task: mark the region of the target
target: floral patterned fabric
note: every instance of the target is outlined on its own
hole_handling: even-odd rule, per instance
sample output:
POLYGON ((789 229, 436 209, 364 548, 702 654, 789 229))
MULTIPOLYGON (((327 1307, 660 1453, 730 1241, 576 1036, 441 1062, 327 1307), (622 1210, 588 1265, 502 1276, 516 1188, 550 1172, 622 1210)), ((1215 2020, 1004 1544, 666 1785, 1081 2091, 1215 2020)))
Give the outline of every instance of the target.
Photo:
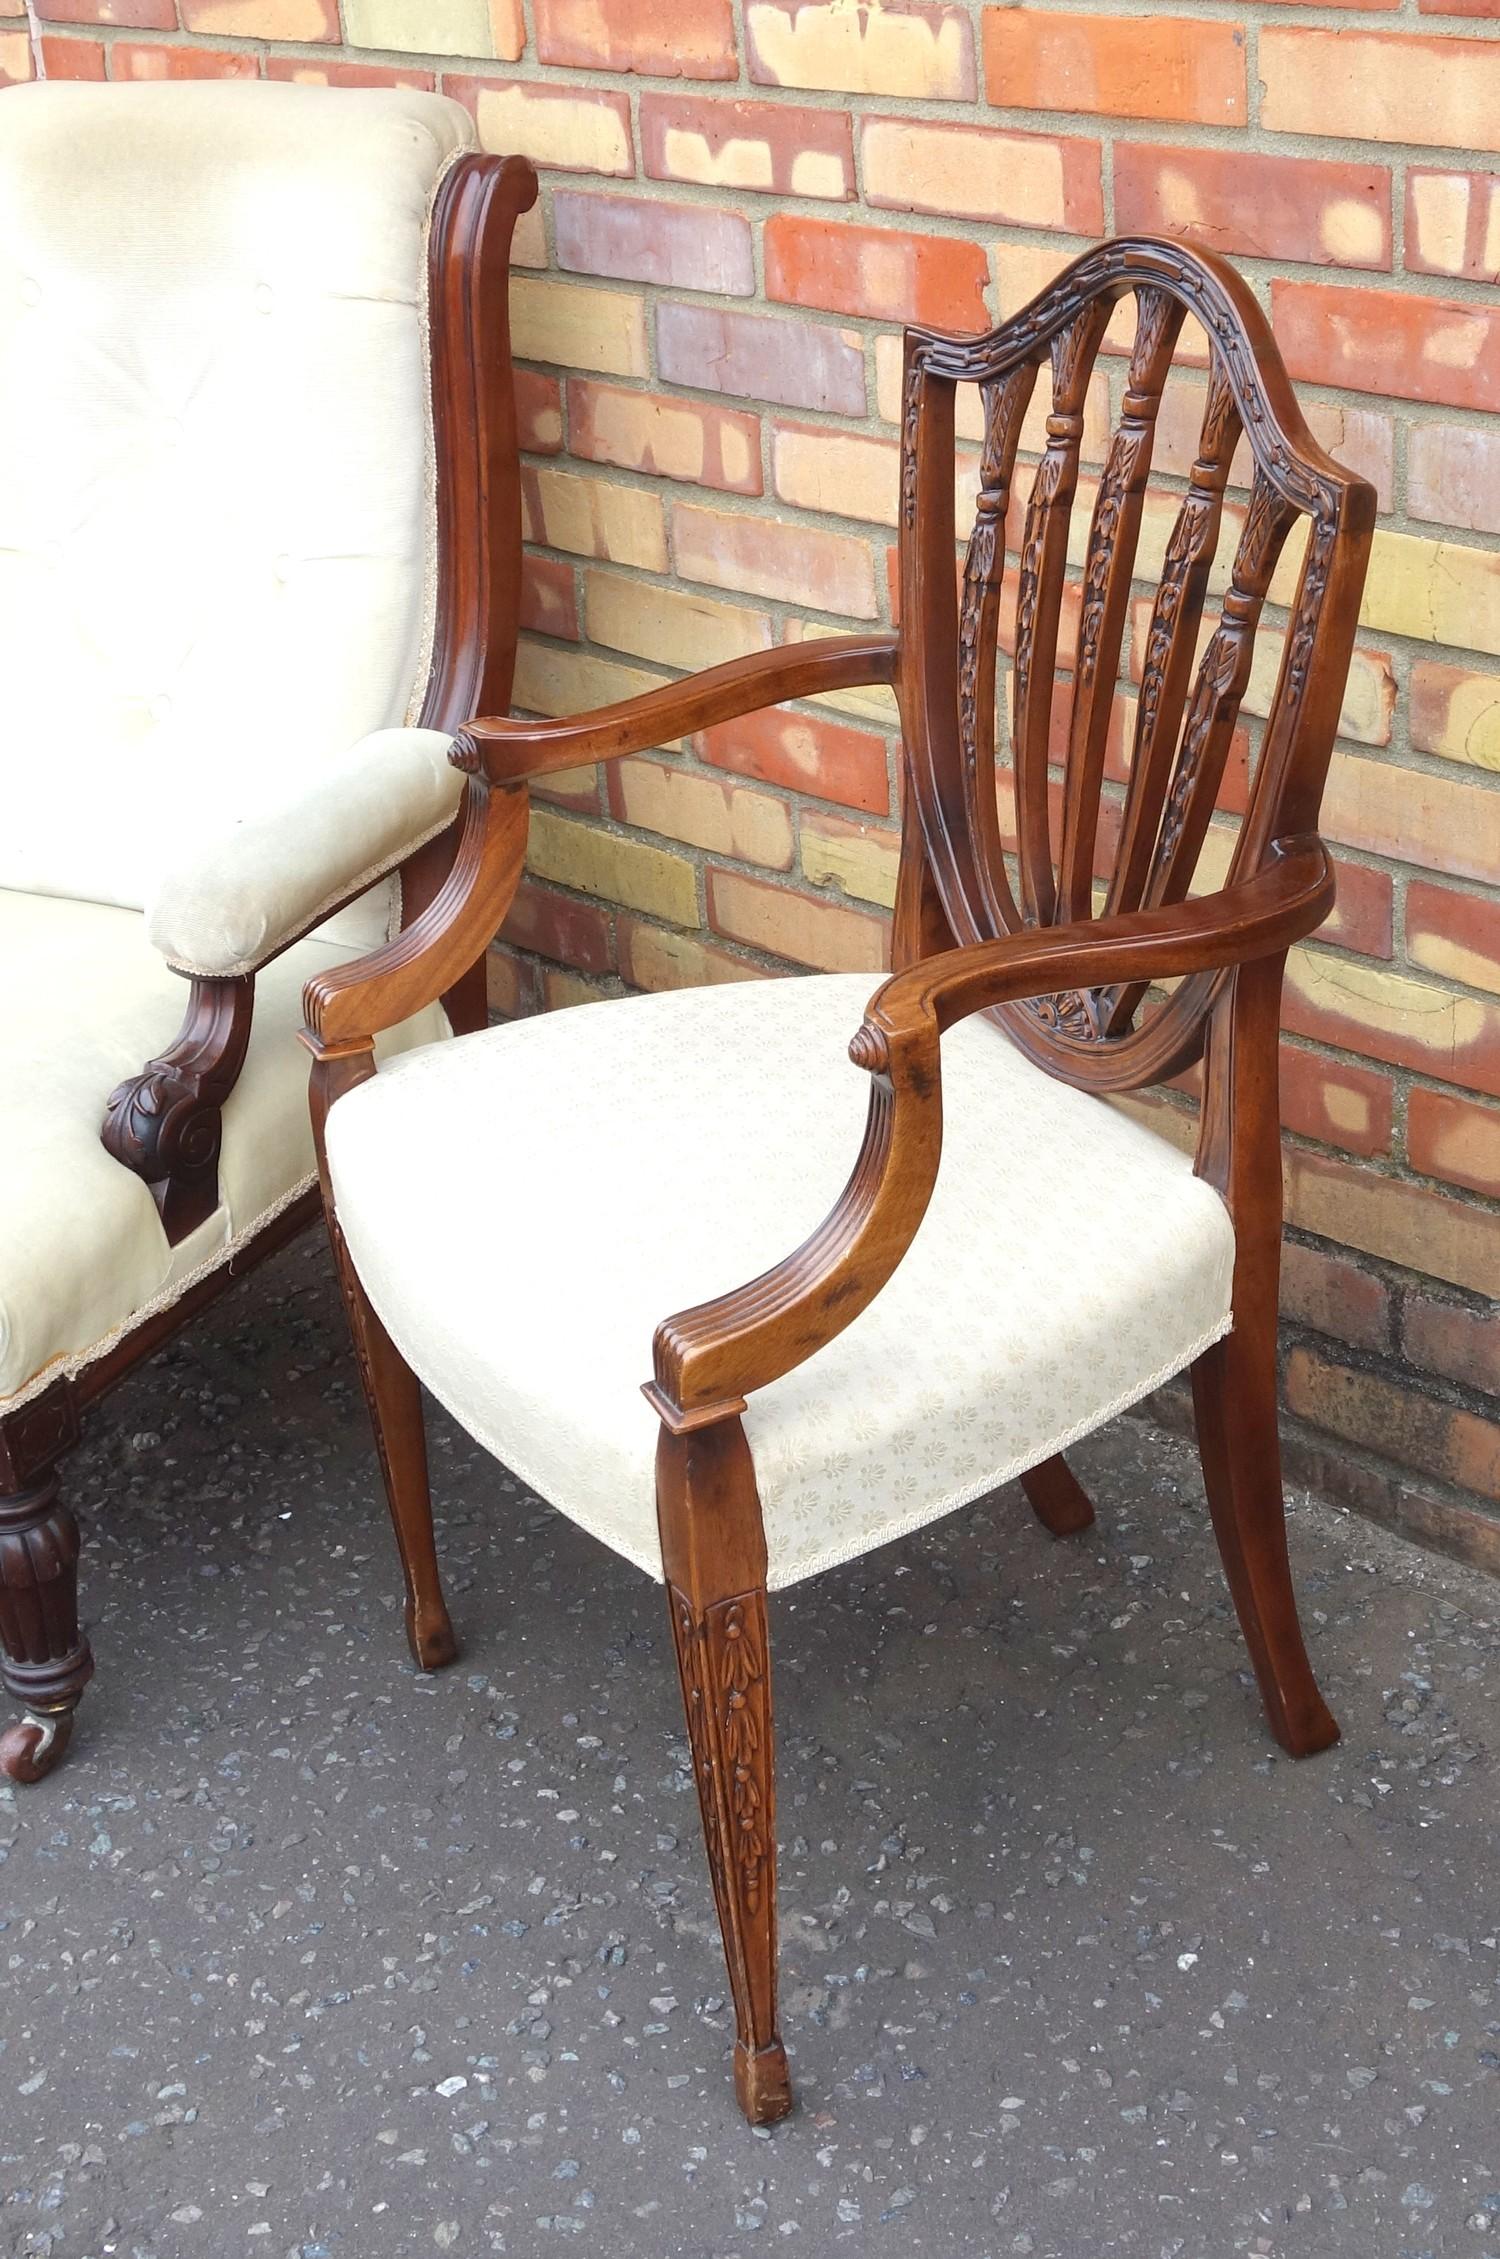
MULTIPOLYGON (((658 1321, 749 1281, 810 1235, 837 1199, 861 1147, 869 1080, 845 1055, 874 984, 867 976, 826 975, 672 993, 566 1010, 405 1055, 339 1101, 328 1120, 328 1154, 340 1221, 366 1289, 407 1360, 468 1431, 545 1499, 656 1578, 662 1577, 653 1498, 656 1419, 641 1394, 658 1321)), ((1226 1208, 1185 1157, 1132 1119, 1038 1070, 986 1021, 968 1020, 943 1038, 944 1146, 936 1193, 913 1245, 886 1288, 835 1342, 751 1400, 745 1421, 763 1501, 772 1587, 785 1586, 927 1523, 1035 1464, 1150 1391, 1229 1329, 1234 1236, 1226 1208)))

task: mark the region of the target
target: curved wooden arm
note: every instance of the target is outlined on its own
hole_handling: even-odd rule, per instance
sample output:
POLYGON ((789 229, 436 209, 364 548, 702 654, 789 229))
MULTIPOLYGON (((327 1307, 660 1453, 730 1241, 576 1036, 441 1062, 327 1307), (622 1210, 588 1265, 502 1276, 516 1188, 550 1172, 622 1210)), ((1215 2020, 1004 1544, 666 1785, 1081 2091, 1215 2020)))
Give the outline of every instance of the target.
POLYGON ((534 721, 483 719, 470 722, 457 736, 450 758, 455 766, 499 785, 645 750, 693 731, 786 701, 868 684, 896 682, 899 644, 895 634, 873 633, 829 637, 800 645, 751 654, 579 717, 534 721))
POLYGON ((1267 864, 1256 876, 1203 897, 1094 921, 1026 930, 994 942, 957 948, 919 963, 887 981, 871 1000, 865 1027, 886 1034, 930 1023, 940 1032, 964 1017, 999 1004, 1062 990, 1210 971, 1282 950, 1317 928, 1333 905, 1335 886, 1332 865, 1320 838, 1274 843, 1267 864))
POLYGON ((467 787, 459 845, 447 878, 424 912, 395 938, 366 956, 315 975, 304 988, 305 1042, 317 1057, 342 1048, 367 1049, 374 1036, 437 1000, 481 957, 508 911, 521 875, 526 850, 528 802, 524 786, 492 789, 477 779, 467 787))
POLYGON ((885 1285, 916 1235, 937 1178, 942 1132, 940 1036, 954 1022, 999 1002, 1126 978, 1148 979, 1219 969, 1276 954, 1321 923, 1333 900, 1332 867, 1320 840, 1309 839, 1277 847, 1268 866, 1253 879, 1198 900, 1084 924, 1023 932, 998 941, 949 951, 892 978, 876 993, 850 1046, 850 1058, 872 1075, 872 1091, 863 1145, 844 1193, 819 1229, 786 1260, 742 1288, 668 1319, 656 1330, 650 1399, 668 1427, 677 1433, 742 1410, 745 1397, 799 1365, 843 1331, 885 1285))

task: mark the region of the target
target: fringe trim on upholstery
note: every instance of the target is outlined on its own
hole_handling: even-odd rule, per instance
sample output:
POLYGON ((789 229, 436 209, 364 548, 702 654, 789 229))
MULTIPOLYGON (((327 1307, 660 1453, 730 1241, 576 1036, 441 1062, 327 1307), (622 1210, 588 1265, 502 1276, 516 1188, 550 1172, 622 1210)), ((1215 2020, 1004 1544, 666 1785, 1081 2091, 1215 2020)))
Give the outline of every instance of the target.
POLYGON ((315 1170, 290 1187, 256 1217, 252 1225, 234 1235, 219 1249, 167 1283, 127 1317, 85 1349, 54 1358, 15 1393, 0 1399, 0 1417, 13 1413, 60 1378, 73 1378, 152 1318, 173 1306, 190 1288, 238 1256, 271 1222, 318 1182, 315 1170))
MULTIPOLYGON (((1101 1408, 1063 1428, 1049 1440, 1000 1465, 971 1484, 914 1513, 883 1523, 854 1547, 832 1547, 799 1561, 790 1573, 780 1570, 773 1554, 768 1567, 767 1590, 787 1589, 806 1579, 874 1551, 972 1503, 1058 1453, 1134 1405, 1182 1371, 1232 1330, 1232 1311, 1183 1353, 1101 1408)), ((402 1355, 450 1415, 544 1504, 552 1505, 545 1489, 499 1446, 464 1420, 407 1350, 398 1325, 382 1310, 381 1319, 402 1355)), ((666 1581, 659 1551, 632 1550, 581 1517, 566 1517, 660 1584, 666 1581)))
MULTIPOLYGON (((1185 1353, 1097 1411, 1068 1426, 1039 1447, 1029 1447, 1025 1453, 926 1510, 884 1524, 854 1551, 833 1548, 800 1563, 793 1574, 779 1577, 773 1560, 768 1570, 768 1590, 783 1589, 884 1546, 974 1502, 1070 1446, 1142 1400, 1186 1368, 1232 1329, 1232 1311, 1185 1353)), ((663 1582, 664 1574, 659 1563, 652 1573, 663 1582)))

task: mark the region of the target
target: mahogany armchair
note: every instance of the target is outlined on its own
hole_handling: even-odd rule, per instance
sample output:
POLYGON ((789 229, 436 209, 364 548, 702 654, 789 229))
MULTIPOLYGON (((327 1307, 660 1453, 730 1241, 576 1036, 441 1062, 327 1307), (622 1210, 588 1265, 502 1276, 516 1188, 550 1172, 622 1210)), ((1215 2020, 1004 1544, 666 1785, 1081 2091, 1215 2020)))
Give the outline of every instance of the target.
MULTIPOLYGON (((77 1613, 78 1531, 55 1472, 87 1405, 213 1296, 318 1213, 298 1008, 308 976, 346 963, 425 911, 452 864, 461 781, 445 758, 458 721, 509 702, 520 529, 507 314, 509 238, 536 185, 525 163, 475 154, 473 123, 458 105, 422 93, 187 83, 22 87, 0 99, 0 610, 0 1081, 0 1676, 27 1713, 0 1741, 0 1772, 34 1782, 62 1756, 93 1661, 77 1613)), ((389 1050, 485 1023, 479 944, 383 1041, 389 1050)))
POLYGON ((469 776, 462 852, 442 896, 397 944, 311 981, 305 999, 325 1200, 421 1625, 448 1637, 433 1559, 418 1375, 478 1440, 565 1513, 666 1585, 706 1841, 736 2010, 735 2083, 746 2116, 769 2122, 791 2106, 776 1991, 776 1847, 767 1594, 916 1528, 1016 1475, 1049 1531, 1079 1530, 1093 1510, 1061 1454, 1072 1440, 1190 1367, 1211 1516, 1273 1734, 1298 1756, 1337 1737, 1305 1655, 1289 1571, 1278 1457, 1275 1338, 1281 1207, 1277 1056, 1283 958, 1330 910, 1334 880, 1316 829, 1373 527, 1373 495, 1311 440, 1257 303, 1221 259, 1145 238, 1104 244, 988 336, 908 333, 902 438, 899 628, 758 654, 574 721, 472 723, 452 755, 469 776), (376 1074, 373 1037, 438 992, 504 914, 524 854, 527 779, 662 743, 764 705, 873 682, 894 687, 904 728, 906 800, 891 979, 815 976, 604 1003, 406 1055, 376 1074), (1302 559, 1288 554, 1282 651, 1224 884, 1189 898, 1227 767, 1277 561, 1300 528, 1302 559), (1203 430, 1155 570, 1140 539, 1157 410, 1187 316, 1209 352, 1203 430), (1062 630, 1089 374, 1120 300, 1136 309, 1120 417, 1096 483, 1071 646, 1062 630), (1194 1161, 1102 1098, 1179 1075, 1201 1057, 1206 1081, 1194 1161), (1038 374, 1052 386, 1017 548, 1014 646, 996 699, 1009 497, 1038 374), (983 427, 973 530, 956 573, 955 388, 978 387, 983 427), (1107 740, 1138 577, 1149 579, 1129 766, 1111 764, 1107 740), (415 1155, 438 1149, 486 1157, 484 1196, 462 1199, 415 1155), (1229 543, 1217 623, 1199 650, 1221 534, 1229 543), (1253 466, 1247 501, 1225 501, 1242 434, 1253 466), (636 1393, 654 1326, 654 1377, 636 1393))

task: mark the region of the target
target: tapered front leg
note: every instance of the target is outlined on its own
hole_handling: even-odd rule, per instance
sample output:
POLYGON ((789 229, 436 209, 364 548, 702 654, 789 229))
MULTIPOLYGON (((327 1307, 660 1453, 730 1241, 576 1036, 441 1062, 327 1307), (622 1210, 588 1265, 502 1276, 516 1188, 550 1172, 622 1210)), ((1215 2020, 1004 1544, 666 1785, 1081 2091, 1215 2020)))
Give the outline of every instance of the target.
POLYGON ((459 1651, 442 1591, 431 1508, 424 1414, 419 1381, 393 1342, 365 1292, 338 1221, 326 1150, 326 1117, 337 1098, 374 1074, 373 1048, 367 1039, 342 1052, 304 1037, 315 1058, 310 1081, 310 1109, 327 1227, 373 1433, 404 1578, 406 1635, 413 1658, 424 1671, 440 1668, 454 1660, 459 1651))
POLYGON ((460 1652, 442 1589, 432 1514, 423 1405, 419 1380, 396 1348, 362 1286, 334 1217, 330 1212, 329 1227, 362 1385, 371 1421, 404 1579, 406 1636, 413 1659, 423 1670, 436 1670, 452 1662, 460 1652))
POLYGON ((687 1433, 662 1432, 657 1461, 658 1515, 673 1632, 708 1858, 736 2014, 735 2085, 741 2109, 752 2124, 772 2123, 790 2111, 792 2100, 786 2056, 778 2028, 774 1731, 765 1582, 765 1540, 751 1454, 737 1415, 687 1433))

